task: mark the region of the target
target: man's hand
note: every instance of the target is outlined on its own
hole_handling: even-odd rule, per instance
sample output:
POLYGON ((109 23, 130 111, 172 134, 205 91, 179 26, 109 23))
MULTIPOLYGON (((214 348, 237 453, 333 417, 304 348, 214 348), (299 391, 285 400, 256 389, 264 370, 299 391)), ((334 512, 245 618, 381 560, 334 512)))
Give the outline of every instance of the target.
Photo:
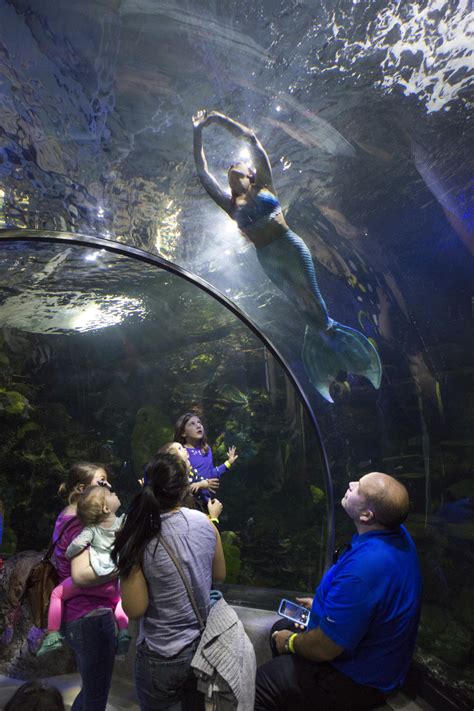
POLYGON ((220 483, 220 479, 218 478, 211 478, 206 480, 207 482, 207 488, 208 488, 210 492, 214 493, 218 490, 220 483))
POLYGON ((295 600, 296 598, 297 603, 309 610, 311 610, 313 602, 313 598, 308 597, 300 598, 296 597, 295 600))
POLYGON ((277 631, 273 633, 272 638, 274 641, 278 655, 286 653, 284 647, 286 641, 294 632, 287 630, 280 630, 282 631, 277 631))

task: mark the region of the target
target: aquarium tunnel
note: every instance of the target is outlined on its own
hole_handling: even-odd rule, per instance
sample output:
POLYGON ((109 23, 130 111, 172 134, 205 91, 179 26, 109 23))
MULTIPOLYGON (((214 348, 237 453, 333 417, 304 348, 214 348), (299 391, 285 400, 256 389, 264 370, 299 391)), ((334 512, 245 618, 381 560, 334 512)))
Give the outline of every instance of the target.
MULTIPOLYGON (((419 552, 424 584, 422 616, 413 666, 414 693, 442 711, 473 708, 474 701, 474 483, 473 194, 474 16, 470 1, 261 0, 250 4, 207 0, 5 0, 0 3, 0 667, 1 681, 72 672, 70 658, 43 667, 35 656, 27 616, 10 583, 13 565, 20 583, 25 552, 44 550, 63 502, 56 492, 73 462, 87 459, 105 464, 125 508, 136 492, 144 466, 159 446, 173 438, 175 420, 190 409, 202 417, 216 463, 223 463, 231 445, 239 456, 220 483, 221 530, 227 564, 226 597, 237 609, 271 614, 281 597, 313 592, 336 549, 355 532, 340 504, 348 483, 373 470, 392 474, 408 488, 411 504, 407 525, 419 552)), ((130 678, 130 662, 117 664, 116 695, 121 676, 130 678)))

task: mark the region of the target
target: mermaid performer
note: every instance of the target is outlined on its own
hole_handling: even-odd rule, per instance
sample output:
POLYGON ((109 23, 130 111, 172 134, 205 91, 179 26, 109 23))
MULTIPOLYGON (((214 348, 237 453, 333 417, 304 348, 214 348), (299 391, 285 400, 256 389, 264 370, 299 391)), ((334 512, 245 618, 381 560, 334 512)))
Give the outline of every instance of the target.
POLYGON ((302 356, 306 372, 312 384, 327 401, 332 402, 330 387, 341 371, 365 376, 378 389, 382 371, 378 352, 365 336, 358 331, 331 319, 319 289, 312 257, 304 241, 289 228, 286 222, 274 187, 271 166, 265 150, 251 129, 218 112, 199 111, 193 118, 194 132, 194 154, 198 175, 204 187, 213 200, 236 222, 240 230, 255 246, 258 260, 268 278, 296 305, 306 322, 302 356), (250 148, 255 169, 242 162, 232 164, 227 172, 231 195, 222 189, 209 171, 202 141, 202 129, 213 123, 225 128, 233 135, 246 140, 250 148))

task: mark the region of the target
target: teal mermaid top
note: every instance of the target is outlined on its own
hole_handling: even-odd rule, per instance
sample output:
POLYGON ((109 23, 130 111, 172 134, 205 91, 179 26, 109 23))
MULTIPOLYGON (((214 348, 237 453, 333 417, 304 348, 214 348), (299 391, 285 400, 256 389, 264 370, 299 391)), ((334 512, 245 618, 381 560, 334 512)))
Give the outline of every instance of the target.
POLYGON ((237 206, 234 215, 237 224, 240 229, 245 230, 253 228, 261 221, 266 221, 271 219, 281 212, 280 204, 277 197, 267 189, 263 188, 255 195, 255 198, 245 204, 237 206))

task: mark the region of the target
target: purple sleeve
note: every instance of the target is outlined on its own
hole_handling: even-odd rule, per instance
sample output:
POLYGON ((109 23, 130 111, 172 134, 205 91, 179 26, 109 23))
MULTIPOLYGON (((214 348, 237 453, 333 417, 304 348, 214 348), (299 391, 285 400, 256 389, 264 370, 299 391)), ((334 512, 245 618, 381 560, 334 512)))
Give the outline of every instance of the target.
POLYGON ((212 477, 220 479, 223 474, 227 471, 227 467, 223 464, 216 467, 214 467, 213 462, 213 458, 212 451, 209 447, 209 460, 210 470, 212 473, 212 477))
POLYGON ((214 477, 220 478, 227 470, 227 468, 224 463, 222 465, 213 468, 213 473, 214 477))

